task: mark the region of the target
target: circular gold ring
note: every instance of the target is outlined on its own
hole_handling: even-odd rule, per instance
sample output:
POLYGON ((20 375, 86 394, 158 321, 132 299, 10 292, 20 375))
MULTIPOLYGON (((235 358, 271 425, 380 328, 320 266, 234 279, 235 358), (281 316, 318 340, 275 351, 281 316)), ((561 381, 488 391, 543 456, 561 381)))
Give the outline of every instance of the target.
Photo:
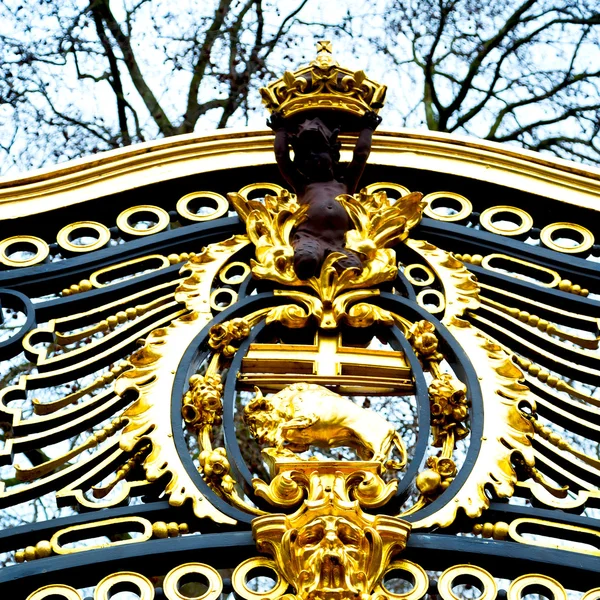
POLYGON ((274 561, 265 557, 255 557, 242 562, 235 570, 232 576, 232 585, 237 594, 246 600, 266 600, 270 598, 279 598, 284 594, 288 586, 287 582, 281 578, 278 572, 274 561), (273 571, 276 582, 273 588, 264 592, 256 592, 247 588, 248 575, 254 568, 259 569, 269 569, 273 571))
POLYGON ((543 228, 540 233, 540 239, 543 245, 550 249, 564 253, 581 253, 590 249, 594 244, 595 239, 593 234, 586 228, 576 224, 564 222, 558 222, 549 225, 543 228), (559 244, 555 241, 556 234, 563 229, 574 234, 579 239, 579 243, 572 247, 559 244))
POLYGON ((409 591, 404 593, 398 594, 391 592, 385 585, 383 579, 381 585, 384 589, 384 595, 396 600, 420 600, 426 593, 429 587, 429 579, 427 574, 421 566, 413 562, 406 560, 399 560, 391 563, 384 574, 385 575, 394 570, 406 571, 411 575, 414 581, 414 587, 409 591))
POLYGON ((215 310, 220 312, 228 308, 237 301, 238 296, 237 292, 228 288, 219 288, 214 290, 211 294, 210 299, 210 306, 215 310), (229 295, 230 300, 227 305, 220 305, 217 301, 218 297, 223 294, 229 295))
POLYGON ((176 208, 179 215, 190 221, 208 221, 216 219, 227 214, 229 207, 229 203, 225 197, 215 192, 207 191, 201 191, 188 194, 180 198, 177 203, 176 208), (198 214, 197 212, 190 210, 189 206, 191 202, 198 199, 201 200, 209 199, 209 204, 200 201, 200 206, 204 208, 213 208, 209 205, 214 204, 214 209, 209 214, 198 214))
POLYGON ((254 184, 250 184, 240 189, 238 193, 248 200, 250 193, 258 190, 263 191, 268 191, 272 193, 277 196, 282 192, 284 188, 276 184, 270 183, 256 183, 254 184))
POLYGON ((373 194, 379 191, 392 190, 399 193, 399 197, 402 197, 410 193, 409 189, 399 184, 388 182, 376 182, 378 183, 371 184, 365 187, 366 192, 369 194, 373 194))
POLYGON ((189 563, 176 567, 167 574, 163 582, 163 591, 166 597, 172 600, 217 600, 222 593, 223 583, 221 576, 215 569, 205 564, 199 563, 189 563), (179 590, 179 581, 184 577, 191 575, 199 575, 207 579, 207 589, 201 596, 195 596, 183 595, 179 590))
POLYGON ((473 209, 472 204, 467 198, 459 194, 452 192, 447 192, 443 191, 429 194, 424 197, 422 201, 427 203, 424 209, 424 214, 431 218, 442 221, 451 222, 460 221, 467 218, 471 214, 473 209), (460 204, 460 208, 455 214, 447 215, 437 212, 433 205, 433 202, 442 198, 454 200, 460 204))
POLYGON ((95 590, 94 595, 94 600, 109 600, 112 595, 110 589, 118 585, 132 585, 138 588, 138 593, 140 600, 153 600, 155 594, 154 587, 150 581, 142 575, 137 573, 125 571, 109 575, 100 581, 95 590))
POLYGON ((519 208, 505 205, 501 205, 485 209, 480 216, 480 224, 487 230, 493 233, 506 236, 518 236, 526 233, 533 227, 533 219, 529 213, 519 208), (507 228, 499 226, 494 220, 494 218, 503 215, 511 218, 504 219, 512 223, 512 217, 517 221, 512 228, 507 228))
POLYGON ((109 242, 111 237, 109 229, 105 226, 97 222, 89 221, 81 221, 63 227, 57 234, 57 242, 60 247, 68 251, 78 253, 87 252, 99 249, 105 246, 109 242), (72 240, 85 235, 86 230, 90 230, 97 234, 97 239, 90 243, 86 244, 74 244, 72 240))
POLYGON ((61 584, 55 584, 49 585, 40 588, 28 596, 26 600, 42 600, 50 597, 61 596, 66 600, 82 600, 82 597, 77 590, 69 586, 61 584))
POLYGON ((420 291, 416 298, 418 304, 432 314, 437 314, 443 312, 445 309, 445 300, 444 296, 440 291, 433 289, 427 289, 420 291), (431 295, 436 297, 439 301, 438 307, 433 308, 427 307, 424 299, 427 295, 431 295))
POLYGON ((431 269, 427 266, 415 263, 407 266, 404 269, 404 274, 410 283, 416 286, 427 286, 432 284, 435 280, 435 275, 431 269), (412 273, 416 270, 422 270, 427 276, 425 280, 416 279, 412 273))
POLYGON ((508 600, 520 600, 524 597, 523 592, 529 586, 543 587, 550 592, 547 597, 553 600, 567 600, 567 595, 565 589, 554 578, 539 574, 533 574, 520 576, 512 582, 508 590, 507 595, 508 600))
POLYGON ((0 263, 10 267, 29 267, 41 263, 48 257, 50 250, 48 244, 40 238, 33 236, 21 235, 7 238, 0 242, 0 263), (32 246, 36 249, 32 257, 21 259, 15 258, 11 258, 10 253, 21 251, 27 251, 32 246))
POLYGON ((166 229, 170 222, 169 214, 163 209, 156 206, 148 205, 138 205, 140 206, 131 207, 121 212, 117 218, 117 226, 124 233, 135 236, 145 236, 157 233, 166 229), (142 220, 139 216, 144 216, 144 213, 153 215, 156 219, 156 223, 147 229, 137 229, 131 225, 130 221, 138 214, 138 222, 142 220))
POLYGON ((236 261, 228 264, 222 268, 219 274, 219 278, 223 283, 233 285, 240 285, 247 277, 250 274, 251 270, 249 265, 240 261, 236 261), (229 272, 232 270, 238 270, 241 269, 243 273, 230 275, 229 272))
POLYGON ((455 580, 459 577, 470 576, 477 580, 482 587, 477 586, 481 593, 477 600, 495 600, 497 593, 497 583, 490 573, 484 569, 473 565, 456 565, 445 570, 440 577, 438 583, 438 591, 444 600, 461 600, 461 597, 454 594, 453 589, 455 580))
POLYGON ((593 589, 588 591, 581 599, 582 600, 600 600, 600 588, 595 588, 593 589))

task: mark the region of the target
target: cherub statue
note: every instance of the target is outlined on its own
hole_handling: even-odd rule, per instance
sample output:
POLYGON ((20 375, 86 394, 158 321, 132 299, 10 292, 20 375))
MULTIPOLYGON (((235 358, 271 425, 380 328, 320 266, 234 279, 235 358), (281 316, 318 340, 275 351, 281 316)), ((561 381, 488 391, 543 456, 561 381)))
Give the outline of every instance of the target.
POLYGON ((335 198, 341 194, 354 194, 370 153, 373 132, 382 120, 376 113, 369 111, 362 118, 362 127, 355 147, 352 161, 346 167, 340 164, 340 145, 337 139, 339 129, 332 130, 319 118, 307 119, 299 125, 295 133, 290 132, 291 125, 278 113, 274 113, 267 123, 276 133, 274 148, 277 162, 282 176, 295 192, 301 205, 309 205, 305 220, 295 230, 292 240, 294 251, 294 268, 297 275, 302 281, 318 274, 326 256, 334 251, 346 255, 337 264, 342 268, 362 268, 360 256, 344 247, 345 234, 351 227, 351 221, 345 209, 335 198), (294 160, 290 156, 290 144, 294 151, 294 160))

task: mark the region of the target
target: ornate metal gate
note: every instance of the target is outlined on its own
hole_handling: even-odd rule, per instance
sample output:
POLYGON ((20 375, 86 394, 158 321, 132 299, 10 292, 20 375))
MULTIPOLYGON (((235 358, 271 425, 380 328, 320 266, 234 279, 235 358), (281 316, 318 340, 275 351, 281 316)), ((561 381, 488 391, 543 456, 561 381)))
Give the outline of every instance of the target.
POLYGON ((6 566, 0 572, 2 598, 63 599, 153 598, 214 600, 230 593, 243 600, 381 598, 416 600, 430 596, 518 600, 533 592, 554 600, 599 598, 600 456, 599 245, 600 172, 510 148, 442 135, 384 131, 372 136, 386 88, 335 63, 328 43, 321 43, 316 61, 263 90, 280 145, 276 155, 286 183, 276 168, 271 134, 245 131, 175 138, 108 153, 3 183, 0 192, 0 298, 2 313, 0 420, 3 425, 0 551, 6 566), (350 165, 342 176, 333 118, 341 125, 341 160, 350 159, 356 132, 364 125, 350 165), (356 194, 350 182, 372 139, 371 157, 356 194), (324 197, 334 184, 348 190, 335 198, 324 197))

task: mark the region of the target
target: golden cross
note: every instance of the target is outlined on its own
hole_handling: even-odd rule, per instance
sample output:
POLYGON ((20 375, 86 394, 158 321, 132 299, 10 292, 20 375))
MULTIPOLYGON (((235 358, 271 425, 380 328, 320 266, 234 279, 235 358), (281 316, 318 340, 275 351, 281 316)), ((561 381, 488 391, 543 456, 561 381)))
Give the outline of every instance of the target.
POLYGON ((242 362, 242 367, 239 379, 242 384, 249 387, 256 385, 267 391, 276 391, 292 383, 306 382, 338 387, 343 391, 362 393, 409 394, 414 390, 410 368, 407 363, 403 352, 383 350, 357 348, 342 345, 341 336, 338 332, 329 332, 319 331, 316 336, 315 343, 310 345, 296 344, 251 344, 248 353, 242 362))
POLYGON ((320 40, 322 41, 317 41, 316 45, 317 53, 323 52, 327 52, 331 54, 333 53, 332 45, 331 41, 327 40, 320 40))

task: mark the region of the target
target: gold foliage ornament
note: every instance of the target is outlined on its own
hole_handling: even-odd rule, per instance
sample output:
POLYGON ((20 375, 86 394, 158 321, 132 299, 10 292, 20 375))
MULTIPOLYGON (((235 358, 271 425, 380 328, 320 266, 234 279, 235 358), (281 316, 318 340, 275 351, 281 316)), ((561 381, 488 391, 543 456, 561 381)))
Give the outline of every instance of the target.
POLYGON ((456 440, 464 439, 468 434, 468 429, 461 423, 468 417, 468 408, 466 396, 467 387, 449 373, 442 373, 433 380, 429 387, 430 407, 431 418, 434 428, 434 446, 440 446, 442 434, 452 429, 456 440))
POLYGON ((235 341, 240 341, 246 338, 250 332, 250 326, 247 320, 237 318, 222 324, 215 325, 210 329, 209 346, 216 352, 220 352, 226 357, 232 357, 238 348, 231 343, 235 341))
MULTIPOLYGON (((187 313, 176 319, 167 327, 157 329, 147 336, 143 347, 131 356, 130 363, 134 367, 117 379, 115 388, 118 394, 122 395, 129 391, 136 391, 139 397, 125 412, 123 416, 127 423, 121 435, 120 447, 129 453, 141 442, 146 441, 152 443, 152 448, 144 460, 144 467, 148 481, 154 481, 168 473, 170 478, 165 490, 171 504, 179 507, 187 500, 191 500, 196 516, 200 518, 209 517, 217 522, 234 523, 233 519, 212 506, 197 488, 182 467, 174 445, 169 402, 165 401, 170 395, 182 349, 190 344, 199 330, 213 318, 207 299, 210 295, 212 281, 222 267, 235 253, 248 244, 246 236, 235 236, 226 241, 208 246, 202 253, 192 258, 185 266, 192 273, 178 288, 175 297, 187 307, 187 313)), ((195 380, 192 390, 184 402, 184 416, 194 422, 210 413, 210 403, 205 395, 202 401, 194 400, 194 392, 203 386, 215 387, 215 380, 203 381, 195 380)), ((236 335, 230 332, 225 351, 236 335)), ((218 417, 218 410, 214 410, 214 400, 213 396, 213 419, 218 417)), ((218 336, 222 345, 226 336, 218 336)))
POLYGON ((195 375, 190 378, 190 389, 185 395, 183 401, 182 414, 187 424, 190 425, 201 424, 202 426, 211 425, 219 425, 221 422, 222 411, 221 398, 223 391, 223 386, 220 376, 208 374, 204 376, 195 375))
POLYGON ((266 195, 263 202, 249 199, 238 193, 227 194, 239 216, 246 224, 248 235, 256 249, 256 260, 251 262, 253 275, 259 279, 267 279, 285 286, 310 286, 325 305, 330 305, 342 292, 352 289, 364 289, 395 278, 398 271, 395 252, 388 247, 406 239, 410 231, 420 222, 424 205, 421 201, 422 194, 414 192, 392 202, 383 191, 371 194, 363 190, 355 196, 344 194, 336 198, 349 213, 355 228, 346 233, 345 247, 349 250, 356 252, 363 258, 361 271, 352 268, 340 269, 336 263, 345 256, 337 251, 329 254, 322 265, 320 275, 303 282, 298 278, 293 267, 294 250, 291 243, 292 231, 305 220, 308 205, 299 205, 295 195, 283 190, 278 196, 266 195))
POLYGON ((344 194, 337 198, 348 212, 355 228, 347 232, 346 241, 346 246, 371 260, 375 259, 379 249, 388 247, 404 241, 408 236, 410 231, 420 223, 425 205, 422 201, 422 194, 418 192, 407 193, 394 202, 389 199, 385 191, 370 193, 364 188, 356 196, 344 194))

